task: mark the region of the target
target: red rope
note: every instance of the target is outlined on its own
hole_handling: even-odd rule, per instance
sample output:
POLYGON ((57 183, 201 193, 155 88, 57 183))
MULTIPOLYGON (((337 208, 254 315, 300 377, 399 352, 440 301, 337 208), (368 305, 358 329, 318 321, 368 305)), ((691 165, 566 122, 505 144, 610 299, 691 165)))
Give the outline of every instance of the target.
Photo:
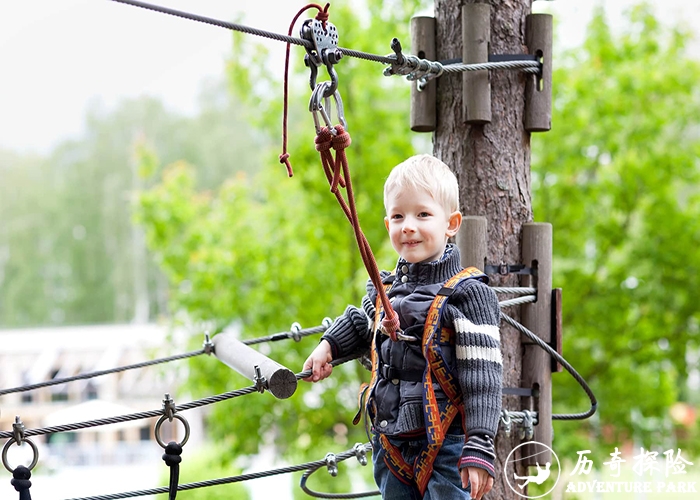
POLYGON ((324 171, 331 189, 347 218, 351 223, 362 259, 366 269, 382 303, 385 313, 382 325, 393 341, 397 340, 396 333, 400 328, 398 316, 393 309, 383 286, 380 273, 375 259, 369 244, 360 226, 352 186, 347 158, 345 150, 351 143, 350 135, 346 132, 342 126, 338 125, 335 127, 336 135, 332 134, 328 127, 323 127, 316 137, 315 142, 317 151, 319 151, 324 171), (343 198, 338 186, 346 188, 347 194, 347 201, 343 198), (331 148, 337 152, 334 160, 331 148))
MULTIPOLYGON (((290 48, 291 44, 288 42, 286 45, 284 86, 283 97, 283 148, 283 152, 279 157, 280 163, 285 164, 289 178, 293 176, 292 164, 288 161, 290 156, 287 151, 288 133, 288 76, 289 70, 290 48)), ((322 22, 325 31, 326 26, 326 22, 329 18, 328 10, 331 3, 327 3, 324 8, 317 4, 312 3, 305 6, 297 13, 290 24, 288 31, 288 36, 291 36, 294 25, 302 13, 311 8, 316 8, 318 11, 316 19, 322 22)))

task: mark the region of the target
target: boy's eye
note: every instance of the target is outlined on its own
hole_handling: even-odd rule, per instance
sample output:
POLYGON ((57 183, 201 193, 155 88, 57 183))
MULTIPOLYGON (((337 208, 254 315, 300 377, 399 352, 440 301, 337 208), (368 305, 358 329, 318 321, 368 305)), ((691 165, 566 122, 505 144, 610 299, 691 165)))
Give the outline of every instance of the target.
POLYGON ((425 217, 429 217, 430 215, 430 213, 426 212, 420 212, 419 215, 419 217, 423 218, 425 217))
POLYGON ((392 220, 398 220, 403 218, 404 217, 400 214, 393 214, 391 217, 392 220))

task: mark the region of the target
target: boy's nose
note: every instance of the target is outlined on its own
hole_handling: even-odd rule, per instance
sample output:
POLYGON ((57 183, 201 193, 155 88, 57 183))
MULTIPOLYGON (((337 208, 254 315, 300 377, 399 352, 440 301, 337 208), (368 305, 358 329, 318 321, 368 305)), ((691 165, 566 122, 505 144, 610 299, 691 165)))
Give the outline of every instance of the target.
POLYGON ((405 233, 411 232, 415 232, 415 226, 414 222, 408 219, 405 219, 403 224, 402 231, 405 233))

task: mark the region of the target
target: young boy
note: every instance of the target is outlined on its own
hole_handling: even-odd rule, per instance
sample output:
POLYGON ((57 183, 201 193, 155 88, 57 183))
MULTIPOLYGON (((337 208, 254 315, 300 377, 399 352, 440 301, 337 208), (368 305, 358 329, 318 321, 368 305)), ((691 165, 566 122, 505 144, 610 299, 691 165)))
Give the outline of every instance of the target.
POLYGON ((468 278, 456 282, 450 279, 462 270, 458 248, 447 242, 460 228, 462 217, 458 209, 458 184, 455 176, 443 162, 429 155, 417 155, 393 168, 384 186, 385 224, 393 247, 399 255, 395 272, 381 273, 392 307, 399 317, 401 333, 394 341, 381 329, 381 301, 377 300, 377 291, 369 281, 361 309, 350 305, 327 331, 304 364, 304 369, 313 371, 306 380, 316 382, 330 376, 332 360, 369 347, 372 355, 372 380, 367 406, 374 433, 373 446, 374 475, 384 500, 427 499, 479 499, 492 488, 494 477, 494 440, 500 415, 502 370, 499 327, 500 311, 495 293, 485 283, 488 278, 474 270, 467 271, 468 278), (432 304, 437 295, 445 299, 435 328, 436 310, 432 304), (447 366, 446 370, 439 369, 440 362, 447 366), (432 336, 427 329, 437 328, 432 336))

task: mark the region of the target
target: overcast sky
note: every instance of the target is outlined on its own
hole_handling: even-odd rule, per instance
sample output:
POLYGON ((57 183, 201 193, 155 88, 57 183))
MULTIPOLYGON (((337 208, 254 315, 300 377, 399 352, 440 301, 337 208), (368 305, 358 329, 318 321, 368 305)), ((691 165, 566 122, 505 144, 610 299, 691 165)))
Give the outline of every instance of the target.
MULTIPOLYGON (((146 94, 160 97, 170 108, 185 113, 194 113, 202 81, 222 76, 225 56, 231 51, 230 31, 106 0, 0 0, 0 148, 46 153, 60 141, 81 135, 86 108, 96 102, 111 110, 120 99, 146 94)), ((154 3, 231 22, 242 14, 244 24, 283 34, 297 10, 308 3, 289 0, 150 0, 154 3)), ((581 42, 594 0, 557 0, 553 2, 535 1, 534 10, 551 9, 561 26, 559 44, 574 45, 581 42)), ((669 20, 686 20, 700 33, 700 2, 681 0, 653 0, 653 4, 663 6, 662 17, 669 20)), ((605 0, 612 23, 619 21, 619 12, 633 0, 605 0)), ((281 83, 284 44, 270 40, 269 45, 280 54, 278 69, 281 83)), ((302 57, 300 47, 293 47, 292 57, 302 57)), ((342 20, 333 19, 331 6, 331 20, 342 27, 342 20)), ((378 47, 377 53, 389 53, 388 49, 378 47)), ((334 4, 352 0, 337 0, 334 4)))

